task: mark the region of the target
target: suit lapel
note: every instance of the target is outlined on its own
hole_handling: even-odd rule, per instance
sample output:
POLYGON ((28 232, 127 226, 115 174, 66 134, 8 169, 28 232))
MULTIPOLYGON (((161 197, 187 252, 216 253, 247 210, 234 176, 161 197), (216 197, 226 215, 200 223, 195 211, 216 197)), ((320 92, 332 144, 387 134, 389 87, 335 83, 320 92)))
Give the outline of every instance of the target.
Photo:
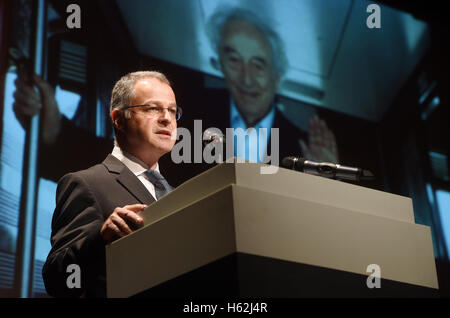
POLYGON ((106 167, 110 173, 118 175, 116 177, 117 182, 120 184, 142 204, 149 204, 155 201, 153 197, 150 193, 142 183, 122 162, 112 155, 108 155, 103 163, 106 167))

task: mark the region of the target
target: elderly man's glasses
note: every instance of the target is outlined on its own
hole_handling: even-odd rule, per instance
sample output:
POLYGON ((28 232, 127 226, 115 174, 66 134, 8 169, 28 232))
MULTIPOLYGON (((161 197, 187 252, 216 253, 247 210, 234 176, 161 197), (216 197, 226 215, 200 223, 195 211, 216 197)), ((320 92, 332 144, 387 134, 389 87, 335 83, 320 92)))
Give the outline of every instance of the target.
POLYGON ((141 105, 127 106, 122 109, 124 110, 134 108, 139 108, 141 109, 141 113, 149 117, 158 117, 164 114, 165 109, 166 110, 168 111, 171 118, 172 119, 174 119, 178 121, 181 117, 182 115, 182 111, 181 107, 166 107, 150 105, 146 104, 147 105, 141 105))

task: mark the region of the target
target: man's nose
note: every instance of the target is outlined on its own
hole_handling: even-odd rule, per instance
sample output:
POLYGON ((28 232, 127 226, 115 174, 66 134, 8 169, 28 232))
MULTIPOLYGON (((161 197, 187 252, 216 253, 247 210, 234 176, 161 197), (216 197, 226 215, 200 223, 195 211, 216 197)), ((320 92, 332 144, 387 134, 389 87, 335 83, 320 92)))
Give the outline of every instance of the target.
POLYGON ((168 124, 171 120, 171 115, 169 109, 165 108, 163 108, 159 114, 158 119, 158 120, 162 122, 167 122, 168 124))
POLYGON ((243 66, 241 75, 242 77, 242 82, 244 85, 249 87, 252 86, 253 82, 253 77, 251 69, 251 67, 248 62, 243 66))

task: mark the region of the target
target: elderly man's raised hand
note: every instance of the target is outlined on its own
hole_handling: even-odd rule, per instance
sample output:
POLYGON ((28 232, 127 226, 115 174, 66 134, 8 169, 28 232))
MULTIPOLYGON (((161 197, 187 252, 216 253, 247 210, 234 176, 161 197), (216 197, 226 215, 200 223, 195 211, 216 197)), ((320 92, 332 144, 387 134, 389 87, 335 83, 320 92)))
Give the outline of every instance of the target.
POLYGON ((338 154, 337 145, 335 137, 333 133, 327 126, 324 120, 321 120, 319 117, 315 116, 309 120, 308 135, 308 145, 303 140, 299 140, 300 146, 304 157, 307 159, 318 162, 325 162, 338 163, 338 154))

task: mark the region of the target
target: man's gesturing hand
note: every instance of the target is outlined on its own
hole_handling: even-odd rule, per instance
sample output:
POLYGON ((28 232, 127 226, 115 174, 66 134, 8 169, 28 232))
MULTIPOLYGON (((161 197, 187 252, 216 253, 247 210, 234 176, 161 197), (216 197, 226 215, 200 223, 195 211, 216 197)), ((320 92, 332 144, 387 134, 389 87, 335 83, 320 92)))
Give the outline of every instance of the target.
POLYGON ((117 207, 104 223, 101 229, 101 235, 105 242, 109 243, 118 238, 122 237, 131 233, 138 228, 143 225, 143 219, 137 214, 147 207, 147 205, 139 204, 134 204, 132 205, 128 205, 121 208, 117 207))

